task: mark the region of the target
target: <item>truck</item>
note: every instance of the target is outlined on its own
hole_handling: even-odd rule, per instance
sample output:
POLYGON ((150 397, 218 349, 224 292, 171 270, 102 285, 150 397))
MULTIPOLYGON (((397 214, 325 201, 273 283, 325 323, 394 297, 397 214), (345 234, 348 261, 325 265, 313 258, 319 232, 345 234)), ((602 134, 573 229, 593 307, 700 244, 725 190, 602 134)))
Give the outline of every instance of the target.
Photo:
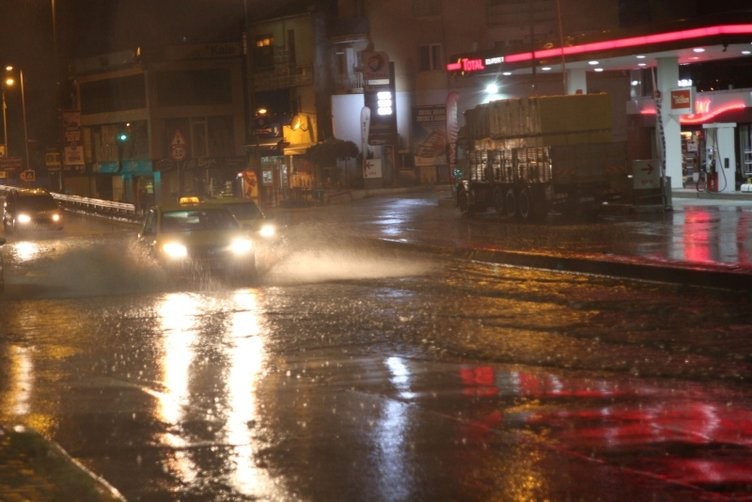
POLYGON ((613 142, 613 117, 611 101, 609 95, 600 93, 532 97, 505 99, 479 105, 464 112, 464 125, 459 132, 456 145, 457 167, 462 173, 455 188, 457 207, 465 214, 473 214, 493 209, 502 216, 542 220, 553 210, 594 213, 604 204, 619 197, 621 193, 619 181, 626 179, 628 168, 626 142, 613 142))

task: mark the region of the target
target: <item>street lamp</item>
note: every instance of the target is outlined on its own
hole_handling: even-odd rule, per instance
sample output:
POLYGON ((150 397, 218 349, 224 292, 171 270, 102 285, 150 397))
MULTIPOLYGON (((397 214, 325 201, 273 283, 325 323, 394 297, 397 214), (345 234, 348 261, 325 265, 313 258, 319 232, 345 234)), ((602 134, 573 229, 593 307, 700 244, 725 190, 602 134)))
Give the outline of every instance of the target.
POLYGON ((5 90, 5 85, 3 84, 1 89, 2 97, 2 107, 3 129, 4 136, 3 141, 3 154, 5 157, 9 157, 8 146, 7 121, 7 108, 5 90))
MULTIPOLYGON (((28 128, 26 108, 25 89, 23 69, 18 69, 20 91, 21 95, 22 116, 24 139, 25 167, 28 170, 30 166, 29 151, 28 128)), ((11 87, 15 85, 15 79, 13 75, 14 67, 10 65, 5 67, 6 74, 4 81, 5 87, 11 87)), ((7 119, 5 112, 5 95, 3 89, 3 112, 4 126, 6 125, 7 119)), ((5 135, 6 153, 7 156, 7 127, 6 130, 5 135)))

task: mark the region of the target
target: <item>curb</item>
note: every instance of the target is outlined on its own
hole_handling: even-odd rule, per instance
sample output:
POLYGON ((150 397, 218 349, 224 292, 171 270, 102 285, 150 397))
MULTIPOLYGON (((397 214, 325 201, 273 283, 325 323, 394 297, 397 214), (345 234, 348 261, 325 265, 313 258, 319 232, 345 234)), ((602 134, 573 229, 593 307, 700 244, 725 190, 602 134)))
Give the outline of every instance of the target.
POLYGON ((79 500, 124 502, 125 498, 104 479, 96 475, 66 453, 60 446, 33 430, 20 426, 9 428, 0 425, 0 499, 7 500, 79 500))
POLYGON ((629 258, 614 256, 606 258, 600 256, 578 257, 569 257, 486 248, 452 248, 426 244, 410 243, 385 239, 376 240, 393 248, 409 248, 420 251, 451 256, 456 258, 515 266, 550 270, 558 272, 569 272, 630 279, 708 288, 737 290, 749 292, 752 281, 752 268, 742 268, 737 266, 721 267, 711 267, 701 264, 687 264, 658 261, 636 263, 629 258))

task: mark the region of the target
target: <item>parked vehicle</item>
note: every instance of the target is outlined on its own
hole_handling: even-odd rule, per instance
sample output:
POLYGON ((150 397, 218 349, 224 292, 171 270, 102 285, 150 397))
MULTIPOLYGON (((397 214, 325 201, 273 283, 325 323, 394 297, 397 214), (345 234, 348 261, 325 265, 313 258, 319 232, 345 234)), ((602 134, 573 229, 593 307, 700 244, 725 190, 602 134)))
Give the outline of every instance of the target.
POLYGON ((500 215, 543 219, 555 205, 569 211, 584 209, 594 212, 603 202, 619 197, 618 180, 625 177, 627 172, 626 144, 613 142, 611 100, 605 93, 584 95, 550 96, 501 100, 478 106, 465 112, 465 122, 457 142, 458 167, 462 170, 462 178, 457 185, 457 204, 461 212, 471 214, 494 208, 500 215))

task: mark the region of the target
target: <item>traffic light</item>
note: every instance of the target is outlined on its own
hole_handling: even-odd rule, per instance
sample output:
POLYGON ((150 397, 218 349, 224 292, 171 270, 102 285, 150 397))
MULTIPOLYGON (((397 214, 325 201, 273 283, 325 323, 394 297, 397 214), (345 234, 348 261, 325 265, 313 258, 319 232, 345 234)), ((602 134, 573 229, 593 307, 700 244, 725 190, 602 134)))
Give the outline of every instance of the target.
POLYGON ((130 139, 130 131, 131 125, 129 122, 120 125, 116 133, 115 138, 117 145, 121 146, 127 143, 130 139))
POLYGON ((124 151, 129 142, 130 138, 129 130, 130 124, 125 124, 125 128, 118 130, 115 136, 116 143, 117 147, 117 171, 118 173, 122 172, 123 164, 124 151))

